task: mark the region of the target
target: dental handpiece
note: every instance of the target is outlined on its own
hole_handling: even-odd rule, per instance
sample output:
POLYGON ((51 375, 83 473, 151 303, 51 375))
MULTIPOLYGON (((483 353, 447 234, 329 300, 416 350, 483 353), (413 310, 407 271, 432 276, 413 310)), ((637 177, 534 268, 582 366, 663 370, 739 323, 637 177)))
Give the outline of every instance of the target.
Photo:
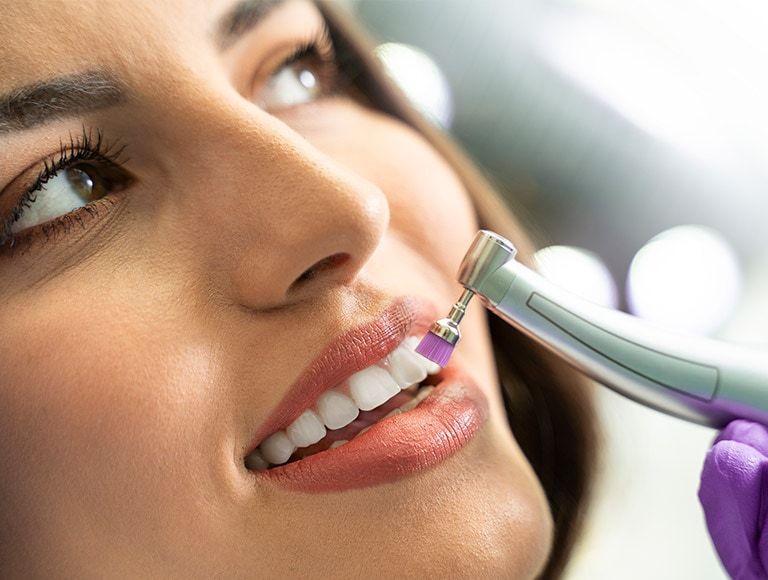
POLYGON ((442 358, 443 365, 459 338, 458 325, 471 298, 476 295, 489 310, 534 339, 592 379, 643 405, 692 422, 718 428, 739 417, 768 424, 768 354, 709 339, 676 334, 662 330, 636 317, 595 305, 560 288, 514 259, 517 251, 508 240, 490 231, 482 230, 477 235, 460 266, 458 280, 466 289, 448 317, 437 322, 420 346, 438 346, 438 356, 420 350, 428 358, 442 358))

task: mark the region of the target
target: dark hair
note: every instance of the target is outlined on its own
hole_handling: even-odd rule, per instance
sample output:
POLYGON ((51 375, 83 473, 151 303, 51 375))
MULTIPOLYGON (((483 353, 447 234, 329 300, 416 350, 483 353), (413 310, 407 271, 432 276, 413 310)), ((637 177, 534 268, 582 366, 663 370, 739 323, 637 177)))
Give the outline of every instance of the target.
MULTIPOLYGON (((553 549, 540 578, 549 579, 561 576, 582 526, 594 471, 597 442, 596 420, 589 384, 583 378, 530 339, 492 315, 489 322, 494 351, 510 427, 544 488, 555 525, 553 549)), ((491 229, 512 239, 519 250, 518 259, 525 263, 531 261, 532 247, 514 216, 479 170, 450 138, 424 119, 409 103, 402 93, 387 76, 373 54, 373 45, 357 23, 332 2, 320 2, 319 6, 326 17, 333 37, 342 54, 350 55, 348 66, 355 67, 354 87, 372 106, 401 120, 422 134, 449 163, 472 198, 481 227, 491 229)))

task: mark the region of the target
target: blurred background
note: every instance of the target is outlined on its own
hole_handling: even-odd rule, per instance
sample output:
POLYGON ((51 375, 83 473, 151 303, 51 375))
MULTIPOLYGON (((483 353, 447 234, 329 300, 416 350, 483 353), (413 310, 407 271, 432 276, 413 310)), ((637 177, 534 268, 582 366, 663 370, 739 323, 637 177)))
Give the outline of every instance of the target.
MULTIPOLYGON (((768 4, 760 0, 707 1, 647 0, 348 0, 349 7, 366 23, 380 42, 377 53, 417 106, 460 141, 504 193, 541 248, 538 263, 544 275, 598 303, 628 311, 672 330, 714 337, 759 348, 768 348, 768 197, 768 114, 768 76, 763 71, 768 58, 768 4)), ((567 579, 718 579, 726 577, 711 546, 696 495, 702 461, 715 433, 640 407, 604 389, 597 390, 605 437, 602 465, 588 530, 567 573, 567 579)))

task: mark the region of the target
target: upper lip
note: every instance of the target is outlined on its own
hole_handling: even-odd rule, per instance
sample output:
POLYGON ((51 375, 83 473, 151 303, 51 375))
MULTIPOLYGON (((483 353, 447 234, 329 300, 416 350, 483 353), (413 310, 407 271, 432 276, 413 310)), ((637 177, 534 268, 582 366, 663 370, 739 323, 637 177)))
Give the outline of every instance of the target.
POLYGON ((286 427, 314 403, 323 392, 339 384, 356 372, 369 366, 385 357, 397 347, 407 336, 424 332, 435 319, 436 308, 430 301, 411 296, 405 296, 394 300, 372 321, 350 329, 329 344, 304 370, 263 424, 259 427, 247 452, 251 452, 260 442, 273 433, 286 427))

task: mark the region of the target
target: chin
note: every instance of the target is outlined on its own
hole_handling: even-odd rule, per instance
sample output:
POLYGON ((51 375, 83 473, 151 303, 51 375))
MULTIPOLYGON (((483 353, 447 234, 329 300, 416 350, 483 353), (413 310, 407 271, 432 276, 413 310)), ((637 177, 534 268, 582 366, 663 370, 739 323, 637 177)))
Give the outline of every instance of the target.
POLYGON ((402 482, 397 486, 381 488, 378 500, 359 498, 366 504, 366 523, 353 535, 346 538, 350 545, 360 546, 362 538, 371 538, 359 570, 376 571, 382 577, 413 578, 510 578, 519 579, 538 578, 551 552, 554 526, 550 510, 541 486, 513 440, 498 434, 507 428, 489 423, 470 444, 438 467, 402 482))

